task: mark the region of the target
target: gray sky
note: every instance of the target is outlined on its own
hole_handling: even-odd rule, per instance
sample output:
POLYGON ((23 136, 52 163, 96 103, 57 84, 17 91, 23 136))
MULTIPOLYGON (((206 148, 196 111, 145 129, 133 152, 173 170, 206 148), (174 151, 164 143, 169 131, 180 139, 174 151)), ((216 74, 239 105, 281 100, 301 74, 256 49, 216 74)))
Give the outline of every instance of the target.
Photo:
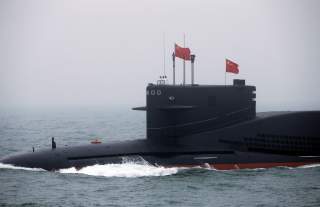
MULTIPOLYGON (((254 0, 224 1, 150 0, 86 0, 48 0, 30 1, 0 0, 0 107, 39 107, 72 106, 90 107, 99 106, 107 107, 118 105, 131 107, 145 105, 145 88, 147 83, 156 81, 163 69, 163 33, 166 38, 166 64, 167 74, 171 83, 172 73, 171 54, 173 50, 173 42, 183 45, 183 33, 186 33, 186 44, 196 56, 196 82, 202 84, 224 84, 225 58, 230 58, 240 65, 240 75, 228 75, 229 84, 233 78, 245 78, 248 84, 257 86, 257 110, 320 110, 320 1, 316 0, 272 0, 260 1, 254 0)), ((181 82, 182 64, 179 60, 177 64, 178 82, 181 82)), ((190 82, 190 64, 187 63, 187 81, 190 82)))

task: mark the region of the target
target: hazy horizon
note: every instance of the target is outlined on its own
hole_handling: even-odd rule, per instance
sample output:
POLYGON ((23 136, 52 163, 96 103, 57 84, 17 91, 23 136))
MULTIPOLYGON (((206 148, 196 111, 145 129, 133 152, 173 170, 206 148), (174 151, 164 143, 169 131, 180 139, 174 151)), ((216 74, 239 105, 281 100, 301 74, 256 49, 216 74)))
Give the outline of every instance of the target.
MULTIPOLYGON (((231 84, 233 78, 246 79, 247 84, 257 86, 257 111, 272 110, 320 110, 319 82, 320 68, 317 62, 320 58, 320 1, 314 0, 301 1, 297 0, 270 1, 265 0, 259 1, 250 0, 240 1, 172 1, 168 0, 142 1, 116 0, 106 1, 98 0, 86 1, 82 0, 32 1, 1 0, 0 5, 0 109, 15 108, 49 108, 132 107, 145 105, 145 88, 148 83, 155 82, 163 72, 163 37, 165 33, 166 74, 172 84, 172 64, 171 57, 174 42, 183 45, 183 34, 186 34, 186 44, 196 56, 195 67, 195 81, 200 84, 224 84, 225 58, 230 58, 240 65, 240 75, 228 74, 228 83, 231 84)), ((177 60, 177 82, 181 84, 182 70, 182 61, 177 60)), ((187 83, 190 83, 190 63, 187 63, 187 83)))

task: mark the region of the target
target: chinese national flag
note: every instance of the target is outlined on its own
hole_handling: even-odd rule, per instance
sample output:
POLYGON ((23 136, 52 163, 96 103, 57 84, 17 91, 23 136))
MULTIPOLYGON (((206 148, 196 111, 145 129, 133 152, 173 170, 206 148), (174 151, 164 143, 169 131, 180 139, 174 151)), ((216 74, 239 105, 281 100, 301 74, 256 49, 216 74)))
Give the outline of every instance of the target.
POLYGON ((238 64, 227 59, 226 60, 226 72, 238 74, 239 73, 238 64))
POLYGON ((178 46, 180 45, 175 44, 175 56, 185 60, 190 60, 191 58, 190 54, 191 52, 189 48, 185 48, 178 46))

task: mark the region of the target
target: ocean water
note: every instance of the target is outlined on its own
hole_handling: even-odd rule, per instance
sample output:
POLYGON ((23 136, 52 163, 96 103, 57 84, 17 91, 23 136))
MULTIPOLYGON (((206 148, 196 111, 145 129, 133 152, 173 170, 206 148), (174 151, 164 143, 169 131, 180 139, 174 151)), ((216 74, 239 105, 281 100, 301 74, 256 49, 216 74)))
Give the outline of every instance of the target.
MULTIPOLYGON (((219 171, 214 169, 192 168, 164 168, 160 166, 153 166, 142 160, 124 160, 122 164, 96 165, 77 170, 73 168, 50 172, 40 169, 23 168, 0 164, 0 206, 157 206, 295 206, 320 206, 320 165, 314 165, 295 168, 288 168, 284 167, 265 169, 219 171)), ((99 138, 104 142, 145 138, 145 113, 120 107, 112 109, 95 109, 13 110, 0 112, 0 157, 19 152, 30 152, 34 146, 36 150, 51 147, 51 137, 54 136, 57 143, 57 147, 67 145, 71 146, 88 143, 95 138, 99 138)))

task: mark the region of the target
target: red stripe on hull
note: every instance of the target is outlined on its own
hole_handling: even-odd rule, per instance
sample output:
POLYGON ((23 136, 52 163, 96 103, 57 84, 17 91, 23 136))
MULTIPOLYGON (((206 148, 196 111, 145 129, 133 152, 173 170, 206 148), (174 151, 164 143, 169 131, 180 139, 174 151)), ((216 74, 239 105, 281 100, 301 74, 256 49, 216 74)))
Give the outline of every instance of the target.
POLYGON ((219 164, 214 164, 194 165, 187 165, 189 164, 184 165, 180 165, 166 166, 167 167, 203 167, 208 168, 210 165, 210 168, 213 168, 219 170, 226 170, 245 169, 252 169, 263 168, 282 167, 297 167, 305 165, 316 164, 320 164, 319 162, 282 162, 280 163, 239 163, 219 164))

